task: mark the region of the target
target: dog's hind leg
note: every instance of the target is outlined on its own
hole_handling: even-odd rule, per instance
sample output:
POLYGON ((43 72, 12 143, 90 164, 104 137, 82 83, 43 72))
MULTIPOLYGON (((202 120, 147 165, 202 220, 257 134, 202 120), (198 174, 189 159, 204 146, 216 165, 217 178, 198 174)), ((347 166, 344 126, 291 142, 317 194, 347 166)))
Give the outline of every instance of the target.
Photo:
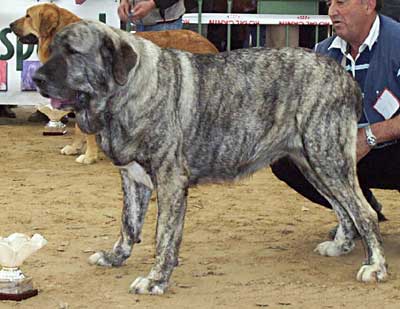
POLYGON ((345 124, 329 119, 320 119, 319 123, 327 124, 316 129, 309 125, 301 138, 302 149, 297 153, 292 153, 293 158, 304 175, 326 199, 330 202, 340 221, 340 231, 333 241, 320 244, 315 251, 325 255, 339 255, 349 252, 353 247, 354 230, 351 223, 353 222, 363 241, 366 254, 366 261, 357 275, 357 279, 364 282, 375 281, 382 281, 387 277, 387 273, 381 238, 376 214, 365 199, 359 186, 356 171, 355 147, 356 133, 356 126, 347 128, 345 124))
POLYGON ((157 175, 158 188, 157 192, 158 204, 158 212, 156 238, 156 254, 155 263, 147 277, 139 277, 130 285, 130 292, 140 294, 163 294, 167 287, 169 279, 175 266, 178 264, 178 254, 183 232, 184 219, 186 210, 188 187, 188 179, 182 168, 171 166, 173 164, 165 164, 161 172, 157 175))
POLYGON ((358 186, 358 182, 355 176, 355 171, 348 174, 332 173, 336 168, 333 166, 338 162, 330 161, 328 165, 324 164, 319 166, 314 164, 308 166, 299 164, 299 168, 301 169, 305 176, 315 187, 331 204, 339 220, 340 226, 334 240, 321 243, 315 250, 322 255, 335 256, 347 253, 353 249, 354 245, 353 239, 355 234, 353 223, 361 236, 366 254, 366 259, 357 276, 357 280, 365 282, 385 280, 387 276, 386 263, 383 253, 382 240, 380 233, 376 215, 362 194, 358 186), (322 169, 330 169, 330 172, 326 173, 322 169))
POLYGON ((140 165, 134 162, 120 170, 122 182, 124 201, 122 216, 122 224, 119 238, 110 252, 101 251, 96 253, 89 257, 89 263, 91 264, 110 267, 115 266, 120 266, 130 255, 134 244, 141 241, 140 236, 145 216, 153 188, 152 181, 148 175, 140 165))
MULTIPOLYGON (((312 165, 306 159, 299 159, 297 156, 294 161, 307 179, 330 203, 334 211, 338 218, 339 224, 338 230, 333 241, 327 241, 320 244, 320 245, 314 250, 322 255, 329 256, 339 256, 351 252, 355 246, 354 239, 356 231, 353 222, 348 214, 341 206, 343 201, 347 202, 344 197, 341 197, 343 190, 337 187, 337 182, 334 186, 330 186, 325 183, 330 181, 325 179, 321 172, 321 167, 312 165)), ((339 182, 341 179, 337 179, 339 182)))

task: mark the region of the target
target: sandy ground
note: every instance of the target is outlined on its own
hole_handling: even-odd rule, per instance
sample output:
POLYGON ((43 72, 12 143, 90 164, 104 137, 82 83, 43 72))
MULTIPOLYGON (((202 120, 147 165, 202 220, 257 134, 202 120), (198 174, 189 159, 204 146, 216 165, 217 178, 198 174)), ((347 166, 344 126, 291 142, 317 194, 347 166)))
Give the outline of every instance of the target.
POLYGON ((42 125, 29 124, 26 120, 31 110, 27 108, 17 108, 17 120, 0 118, 0 235, 6 236, 14 232, 40 233, 48 239, 48 245, 29 258, 23 266, 23 271, 34 278, 34 282, 39 291, 39 296, 20 302, 0 302, 1 308, 183 308, 400 308, 400 240, 398 192, 375 191, 390 221, 382 226, 391 279, 387 283, 367 285, 356 282, 355 277, 363 259, 361 242, 351 254, 336 258, 321 257, 313 252, 315 246, 327 238, 327 232, 337 223, 332 212, 309 202, 280 182, 266 169, 239 183, 223 185, 207 185, 193 188, 190 192, 184 237, 180 255, 180 265, 174 272, 168 293, 163 296, 143 296, 128 294, 128 287, 136 277, 146 275, 153 263, 156 204, 153 198, 143 232, 143 242, 135 247, 132 255, 123 267, 106 269, 89 265, 86 260, 95 250, 111 248, 119 233, 122 196, 118 172, 104 156, 97 164, 86 166, 75 163, 74 158, 60 155, 59 150, 71 140, 73 121, 69 123, 69 134, 65 136, 42 137, 42 125))

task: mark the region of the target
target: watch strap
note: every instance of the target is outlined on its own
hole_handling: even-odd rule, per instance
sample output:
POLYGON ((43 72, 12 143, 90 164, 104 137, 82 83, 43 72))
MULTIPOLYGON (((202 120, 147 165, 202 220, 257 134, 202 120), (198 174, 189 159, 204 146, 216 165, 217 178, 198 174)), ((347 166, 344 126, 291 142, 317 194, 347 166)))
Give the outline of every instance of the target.
POLYGON ((373 133, 371 128, 369 124, 368 126, 365 127, 365 131, 367 143, 370 147, 375 147, 377 145, 377 141, 376 137, 373 133))

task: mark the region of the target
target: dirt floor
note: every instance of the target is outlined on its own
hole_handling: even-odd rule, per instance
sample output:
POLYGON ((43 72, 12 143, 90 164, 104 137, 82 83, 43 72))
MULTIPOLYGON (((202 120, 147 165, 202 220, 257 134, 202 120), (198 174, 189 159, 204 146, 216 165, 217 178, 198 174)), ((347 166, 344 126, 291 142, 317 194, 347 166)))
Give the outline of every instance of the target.
POLYGON ((153 198, 146 220, 142 243, 136 246, 132 255, 123 267, 107 269, 88 265, 87 259, 95 250, 111 248, 119 233, 122 196, 118 171, 103 155, 97 164, 86 166, 76 163, 74 157, 60 155, 60 149, 71 140, 74 121, 69 121, 69 135, 53 137, 42 137, 43 124, 31 124, 26 121, 32 108, 17 108, 17 119, 0 119, 0 235, 7 236, 13 232, 40 233, 48 240, 48 245, 26 260, 22 270, 32 276, 40 295, 19 303, 11 302, 0 302, 0 308, 163 308, 400 308, 400 222, 399 192, 375 190, 390 221, 382 224, 382 228, 390 274, 389 282, 367 285, 356 282, 355 277, 364 257, 361 242, 351 254, 336 258, 322 257, 313 252, 315 246, 327 238, 327 233, 337 222, 332 212, 309 202, 280 182, 266 169, 239 183, 223 185, 206 185, 191 189, 183 242, 180 255, 180 266, 176 268, 167 294, 163 296, 144 296, 128 294, 128 287, 136 277, 146 275, 153 263, 156 204, 153 198))

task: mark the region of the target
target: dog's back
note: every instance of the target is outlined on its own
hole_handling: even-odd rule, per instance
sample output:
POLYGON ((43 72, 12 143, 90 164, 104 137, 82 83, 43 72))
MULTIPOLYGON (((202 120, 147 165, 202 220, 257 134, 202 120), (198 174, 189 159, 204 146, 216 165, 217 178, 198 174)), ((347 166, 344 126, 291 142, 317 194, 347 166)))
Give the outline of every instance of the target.
MULTIPOLYGON (((239 50, 215 55, 193 55, 177 51, 162 50, 158 58, 159 77, 154 87, 179 95, 175 100, 160 94, 156 106, 164 110, 179 108, 182 139, 189 166, 193 169, 191 174, 194 182, 200 181, 205 174, 207 179, 232 179, 240 175, 250 173, 284 155, 301 151, 305 147, 304 143, 315 143, 307 140, 308 136, 319 137, 339 129, 342 123, 352 124, 344 130, 355 130, 357 119, 361 110, 361 92, 356 82, 333 60, 306 50, 288 48, 278 49, 268 49, 256 48, 239 50), (164 106, 173 102, 176 106, 164 106)), ((329 151, 329 143, 318 142, 324 147, 320 151, 329 151)))

